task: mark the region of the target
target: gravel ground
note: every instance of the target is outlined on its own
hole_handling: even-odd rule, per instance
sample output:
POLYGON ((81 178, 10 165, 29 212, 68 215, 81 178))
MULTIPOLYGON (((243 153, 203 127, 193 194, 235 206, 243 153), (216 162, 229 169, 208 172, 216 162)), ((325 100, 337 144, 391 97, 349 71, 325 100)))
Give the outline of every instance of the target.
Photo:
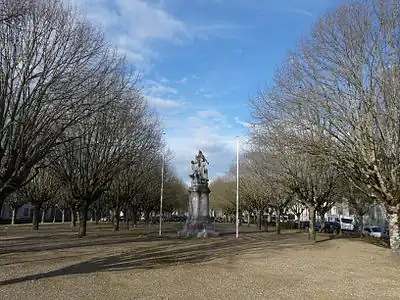
MULTIPOLYGON (((143 235, 150 232, 150 228, 140 228, 113 233, 108 228, 90 226, 88 238, 77 239, 68 227, 56 226, 43 226, 39 232, 33 234, 27 226, 0 227, 0 299, 8 300, 39 299, 109 299, 288 299, 400 299, 400 281, 399 261, 392 256, 390 250, 355 239, 331 239, 320 235, 318 244, 310 245, 304 233, 285 232, 280 236, 270 233, 257 233, 247 228, 247 233, 236 241, 229 236, 211 239, 178 239, 171 234, 175 229, 168 230, 164 238, 143 235)), ((219 231, 230 231, 221 227, 219 231)))

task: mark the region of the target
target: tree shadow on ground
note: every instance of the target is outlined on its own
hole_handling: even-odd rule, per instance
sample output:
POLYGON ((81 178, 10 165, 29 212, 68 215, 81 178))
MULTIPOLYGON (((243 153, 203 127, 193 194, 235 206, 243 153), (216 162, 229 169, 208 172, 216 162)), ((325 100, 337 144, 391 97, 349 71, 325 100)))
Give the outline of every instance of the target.
POLYGON ((118 236, 113 237, 109 235, 108 237, 93 239, 71 239, 71 241, 67 242, 64 240, 47 240, 39 239, 34 242, 28 243, 22 240, 18 243, 14 243, 12 246, 8 245, 4 245, 0 246, 0 255, 8 254, 13 253, 24 253, 38 251, 42 251, 63 250, 75 248, 81 248, 91 246, 102 246, 122 244, 129 243, 136 243, 158 241, 166 241, 177 240, 177 238, 169 237, 156 237, 158 236, 140 237, 134 236, 130 237, 122 236, 124 237, 118 236))
MULTIPOLYGON (((83 238, 78 238, 72 231, 58 232, 52 234, 40 233, 35 232, 31 236, 11 238, 2 240, 0 246, 0 255, 4 255, 12 253, 27 253, 37 251, 45 251, 60 250, 76 248, 81 248, 91 246, 98 246, 115 245, 127 243, 136 243, 156 241, 171 241, 179 239, 176 228, 166 228, 163 232, 163 236, 159 237, 158 232, 148 232, 129 230, 125 230, 114 232, 109 227, 106 231, 96 231, 90 232, 83 238)), ((234 237, 235 232, 229 231, 219 232, 219 237, 224 238, 234 237)), ((265 234, 263 231, 254 230, 243 233, 244 235, 265 234)), ((300 233, 294 232, 287 232, 282 235, 297 235, 300 233)), ((274 235, 273 231, 266 234, 274 235)), ((277 234, 277 237, 282 236, 277 234)))
POLYGON ((90 246, 113 245, 133 242, 131 243, 146 242, 164 240, 175 240, 177 236, 177 231, 172 228, 166 229, 161 237, 155 234, 137 230, 129 230, 127 229, 116 232, 109 228, 106 228, 106 231, 91 231, 84 238, 80 238, 73 232, 69 231, 63 232, 57 232, 52 234, 33 232, 30 236, 2 239, 0 245, 0 255, 15 253, 24 253, 36 251, 46 251, 85 247, 90 246))
MULTIPOLYGON (((181 244, 171 248, 172 245, 160 245, 156 247, 149 247, 142 249, 134 249, 124 252, 116 254, 97 257, 49 272, 36 274, 0 281, 0 286, 19 283, 29 281, 66 275, 87 274, 97 272, 118 271, 122 271, 138 269, 153 269, 184 264, 197 264, 224 257, 234 258, 244 253, 249 253, 262 250, 269 251, 280 251, 285 243, 291 240, 289 236, 279 240, 273 241, 254 239, 233 239, 215 240, 206 244, 191 244, 187 245, 181 244)), ((287 245, 294 248, 293 243, 287 245)))

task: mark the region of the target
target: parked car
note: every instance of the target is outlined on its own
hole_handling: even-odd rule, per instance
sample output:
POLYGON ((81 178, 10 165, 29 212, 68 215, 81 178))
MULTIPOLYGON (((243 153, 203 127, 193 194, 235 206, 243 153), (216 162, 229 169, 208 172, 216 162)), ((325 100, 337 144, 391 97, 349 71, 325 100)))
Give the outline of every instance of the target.
POLYGON ((173 222, 185 222, 186 220, 186 216, 178 215, 172 215, 170 221, 173 222))
POLYGON ((384 227, 382 231, 382 238, 388 239, 389 237, 389 229, 386 227, 384 227))
POLYGON ((340 232, 341 228, 341 224, 338 222, 325 222, 325 225, 324 232, 329 233, 340 232))
POLYGON ((367 226, 363 228, 362 235, 365 236, 370 236, 378 238, 380 238, 384 235, 382 235, 383 231, 381 227, 377 226, 367 226))
MULTIPOLYGON (((300 228, 303 229, 308 229, 309 227, 309 221, 301 221, 300 224, 300 228)), ((319 222, 315 222, 317 223, 314 223, 314 229, 317 231, 319 231, 321 227, 321 224, 319 222)))
POLYGON ((321 224, 318 222, 317 221, 314 225, 314 230, 319 231, 321 228, 321 224))

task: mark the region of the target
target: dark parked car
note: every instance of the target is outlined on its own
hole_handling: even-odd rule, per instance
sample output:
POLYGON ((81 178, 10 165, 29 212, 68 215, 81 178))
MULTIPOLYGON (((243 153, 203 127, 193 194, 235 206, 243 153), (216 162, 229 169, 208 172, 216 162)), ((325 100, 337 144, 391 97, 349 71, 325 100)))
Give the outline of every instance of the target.
POLYGON ((321 227, 321 224, 318 222, 314 224, 314 228, 316 231, 320 231, 321 227))
MULTIPOLYGON (((300 228, 304 229, 308 229, 309 227, 309 221, 301 221, 300 224, 300 228)), ((315 230, 319 230, 321 225, 319 224, 321 223, 314 223, 314 228, 315 230)))
POLYGON ((182 215, 184 216, 180 215, 172 215, 170 221, 173 222, 185 222, 186 220, 186 216, 182 215))
POLYGON ((325 222, 325 225, 324 232, 329 233, 340 232, 341 228, 340 223, 336 222, 325 222))

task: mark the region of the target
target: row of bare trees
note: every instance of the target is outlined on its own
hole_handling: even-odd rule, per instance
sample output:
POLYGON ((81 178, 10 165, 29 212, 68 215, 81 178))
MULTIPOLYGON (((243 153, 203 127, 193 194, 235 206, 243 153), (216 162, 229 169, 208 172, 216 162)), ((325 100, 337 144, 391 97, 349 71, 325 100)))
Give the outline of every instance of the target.
MULTIPOLYGON (((395 251, 400 251, 400 230, 399 226, 400 200, 400 88, 399 80, 400 62, 400 39, 398 32, 400 17, 400 1, 360 0, 339 7, 319 19, 312 29, 310 35, 299 41, 297 50, 289 53, 284 64, 276 70, 273 87, 260 91, 251 101, 253 111, 254 125, 250 134, 250 149, 241 163, 240 193, 244 210, 261 211, 272 208, 277 216, 282 212, 282 208, 294 201, 310 213, 310 235, 315 237, 314 224, 316 211, 322 218, 335 202, 347 201, 352 208, 362 227, 362 217, 376 203, 385 205, 389 220, 390 246, 395 251)), ((225 205, 232 207, 234 196, 229 198, 225 205)))
POLYGON ((257 163, 251 173, 267 191, 268 196, 284 199, 284 195, 294 194, 309 210, 312 220, 317 209, 328 208, 331 202, 344 197, 357 208, 358 214, 362 215, 371 202, 376 201, 385 206, 389 217, 389 229, 391 249, 400 251, 400 231, 399 224, 400 202, 400 89, 399 81, 400 41, 398 30, 400 19, 400 1, 360 0, 344 5, 325 15, 314 25, 309 36, 299 41, 296 51, 289 53, 285 62, 276 72, 273 87, 259 92, 257 96, 251 100, 255 122, 251 137, 251 146, 255 162, 265 159, 265 163, 257 163))
MULTIPOLYGON (((137 87, 137 78, 132 76, 128 63, 106 41, 102 32, 94 27, 80 14, 60 0, 11 1, 1 0, 0 6, 0 209, 6 200, 15 208, 22 203, 29 202, 34 205, 34 228, 38 228, 39 210, 56 203, 60 207, 67 207, 79 216, 79 236, 85 236, 89 209, 111 207, 116 215, 123 209, 135 215, 140 211, 155 210, 155 199, 160 197, 157 187, 160 183, 161 153, 164 148, 160 126, 157 116, 147 105, 142 93, 137 87)), ((184 186, 170 171, 169 181, 174 185, 184 186)))

